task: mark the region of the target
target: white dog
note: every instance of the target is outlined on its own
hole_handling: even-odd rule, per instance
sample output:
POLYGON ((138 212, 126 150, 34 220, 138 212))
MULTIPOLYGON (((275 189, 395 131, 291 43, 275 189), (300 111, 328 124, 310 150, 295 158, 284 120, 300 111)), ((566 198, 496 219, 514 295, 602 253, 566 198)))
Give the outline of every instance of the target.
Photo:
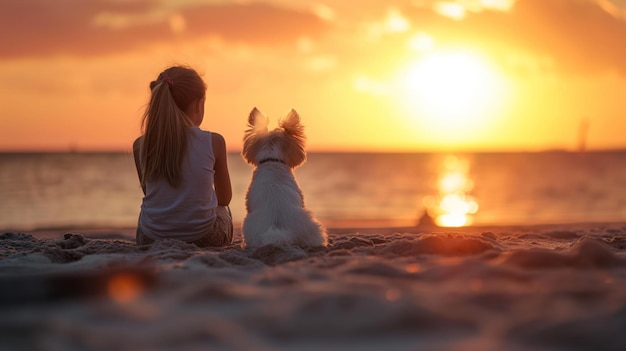
POLYGON ((327 234, 324 228, 305 207, 302 192, 295 179, 293 169, 306 161, 304 128, 296 111, 291 110, 285 119, 279 122, 279 127, 268 132, 268 120, 255 107, 249 115, 248 128, 245 132, 242 156, 244 160, 255 167, 246 196, 246 205, 247 215, 243 222, 242 228, 245 246, 256 247, 272 244, 292 244, 306 247, 327 246, 327 234))

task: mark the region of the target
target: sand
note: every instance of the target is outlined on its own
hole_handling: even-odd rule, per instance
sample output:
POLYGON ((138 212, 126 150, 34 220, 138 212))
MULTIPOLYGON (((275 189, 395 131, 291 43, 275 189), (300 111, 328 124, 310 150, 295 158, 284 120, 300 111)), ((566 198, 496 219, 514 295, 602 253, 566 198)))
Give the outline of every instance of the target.
POLYGON ((205 250, 176 240, 165 240, 150 246, 137 246, 131 241, 132 229, 48 230, 25 233, 9 232, 0 235, 0 350, 593 350, 626 350, 626 223, 593 223, 564 225, 477 227, 454 229, 432 228, 331 228, 329 248, 309 248, 270 246, 254 249, 241 249, 239 240, 230 247, 205 250))

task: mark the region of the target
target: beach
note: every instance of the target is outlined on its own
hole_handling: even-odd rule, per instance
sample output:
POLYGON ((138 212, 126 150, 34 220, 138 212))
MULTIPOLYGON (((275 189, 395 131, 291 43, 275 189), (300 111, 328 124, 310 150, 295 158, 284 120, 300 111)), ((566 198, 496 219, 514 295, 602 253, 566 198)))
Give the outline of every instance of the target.
POLYGON ((0 350, 413 350, 626 350, 626 226, 625 222, 602 223, 465 227, 459 228, 362 226, 329 228, 330 245, 326 248, 303 248, 291 246, 267 246, 259 248, 242 248, 239 228, 233 245, 222 248, 201 248, 180 241, 166 240, 147 246, 134 245, 134 228, 86 228, 34 230, 30 232, 4 232, 0 237, 0 350))

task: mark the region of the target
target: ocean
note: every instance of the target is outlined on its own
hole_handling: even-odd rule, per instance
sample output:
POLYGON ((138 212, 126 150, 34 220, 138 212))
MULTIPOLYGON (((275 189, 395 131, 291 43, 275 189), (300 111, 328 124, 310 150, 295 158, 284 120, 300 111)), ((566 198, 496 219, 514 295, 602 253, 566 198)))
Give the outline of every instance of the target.
MULTIPOLYGON (((304 194, 306 206, 327 226, 344 227, 358 223, 372 226, 408 226, 417 224, 420 217, 426 212, 442 226, 533 224, 626 221, 626 151, 568 152, 554 152, 449 154, 438 153, 310 153, 306 164, 294 171, 304 194)), ((0 229, 26 230, 44 228, 133 227, 136 223, 142 196, 131 153, 82 153, 0 153, 0 229)), ((232 209, 234 222, 240 223, 245 215, 245 194, 253 168, 244 163, 239 153, 230 153, 229 167, 233 189, 232 209)))

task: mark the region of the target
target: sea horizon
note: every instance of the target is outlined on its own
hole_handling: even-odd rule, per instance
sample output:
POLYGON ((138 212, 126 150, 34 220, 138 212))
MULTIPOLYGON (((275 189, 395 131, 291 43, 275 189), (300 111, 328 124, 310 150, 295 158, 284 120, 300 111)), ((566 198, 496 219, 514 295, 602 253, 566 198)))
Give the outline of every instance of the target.
MULTIPOLYGON (((306 154, 514 154, 569 153, 575 154, 584 153, 617 153, 626 152, 626 145, 625 147, 605 148, 593 148, 582 150, 571 148, 514 149, 493 149, 459 150, 454 149, 446 150, 406 150, 400 149, 396 150, 392 149, 378 150, 371 149, 353 150, 332 149, 326 150, 308 150, 306 154)), ((0 154, 8 155, 13 154, 111 154, 127 154, 132 153, 132 149, 88 149, 56 149, 0 149, 0 154)), ((231 149, 226 151, 229 154, 241 154, 242 150, 238 149, 231 149)))

